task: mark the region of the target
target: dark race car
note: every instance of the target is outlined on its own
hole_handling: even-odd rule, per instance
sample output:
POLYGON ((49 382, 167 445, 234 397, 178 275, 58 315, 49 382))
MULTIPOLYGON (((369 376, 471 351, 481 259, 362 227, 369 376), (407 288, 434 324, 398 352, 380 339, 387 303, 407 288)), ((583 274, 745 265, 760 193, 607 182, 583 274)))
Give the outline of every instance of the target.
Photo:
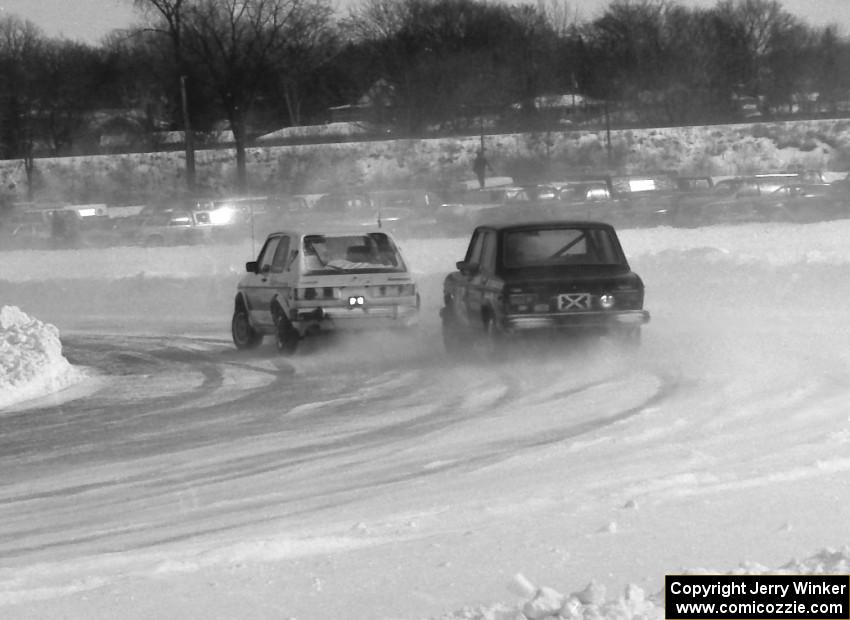
POLYGON ((631 271, 614 228, 606 223, 582 221, 543 221, 530 223, 482 224, 474 230, 465 258, 457 263, 457 270, 444 279, 444 307, 440 310, 445 347, 451 353, 463 353, 475 347, 491 351, 522 333, 543 332, 550 334, 559 332, 608 335, 630 345, 639 344, 641 327, 649 321, 650 315, 644 308, 644 284, 638 275, 631 271))

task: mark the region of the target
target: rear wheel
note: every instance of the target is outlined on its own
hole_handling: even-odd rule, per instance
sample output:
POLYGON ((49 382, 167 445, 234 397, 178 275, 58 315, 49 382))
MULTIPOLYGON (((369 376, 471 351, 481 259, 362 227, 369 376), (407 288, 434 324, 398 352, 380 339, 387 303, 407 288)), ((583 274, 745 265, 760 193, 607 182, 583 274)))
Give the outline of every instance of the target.
POLYGON ((293 326, 283 310, 279 305, 275 305, 273 309, 273 314, 275 326, 275 342, 278 352, 283 355, 291 355, 296 351, 300 337, 299 333, 293 326))
POLYGON ((445 351, 451 356, 457 358, 461 358, 469 354, 470 348, 470 337, 458 323, 456 318, 451 313, 451 306, 445 306, 442 311, 442 338, 445 351))
POLYGON ((262 341, 263 335, 255 330, 250 324, 247 312, 242 304, 238 305, 233 314, 231 326, 232 338, 235 345, 239 350, 245 350, 257 347, 262 341))
POLYGON ((508 336, 492 315, 488 313, 484 318, 484 329, 482 347, 483 352, 486 357, 498 358, 502 356, 508 343, 508 336))

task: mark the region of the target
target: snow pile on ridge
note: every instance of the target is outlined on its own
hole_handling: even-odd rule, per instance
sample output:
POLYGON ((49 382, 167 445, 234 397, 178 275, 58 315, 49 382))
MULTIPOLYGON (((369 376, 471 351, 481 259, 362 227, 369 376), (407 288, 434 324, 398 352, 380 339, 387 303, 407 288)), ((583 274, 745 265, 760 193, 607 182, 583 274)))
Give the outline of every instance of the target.
POLYGON ((0 310, 0 409, 16 403, 60 390, 81 379, 81 373, 71 365, 63 355, 58 329, 54 326, 32 318, 15 306, 3 306, 0 310))
MULTIPOLYGON (((514 605, 501 603, 490 607, 466 608, 441 616, 439 620, 636 620, 660 620, 664 618, 663 591, 648 597, 638 585, 628 584, 621 596, 606 601, 606 587, 592 580, 583 590, 566 595, 550 587, 537 587, 519 572, 506 587, 524 601, 514 605)), ((841 549, 825 549, 804 560, 793 560, 778 569, 772 569, 756 563, 746 563, 728 573, 736 575, 788 574, 793 575, 818 575, 827 574, 838 575, 850 572, 850 545, 841 549)), ((693 574, 722 574, 719 570, 695 569, 683 572, 693 574)))
POLYGON ((663 602, 660 593, 653 597, 647 597, 643 589, 633 584, 627 586, 623 595, 610 601, 606 600, 606 587, 592 580, 583 590, 566 595, 548 586, 537 587, 519 572, 508 585, 508 589, 525 600, 517 605, 499 604, 491 607, 467 608, 440 617, 440 620, 628 620, 636 619, 647 620, 660 620, 664 618, 663 602))

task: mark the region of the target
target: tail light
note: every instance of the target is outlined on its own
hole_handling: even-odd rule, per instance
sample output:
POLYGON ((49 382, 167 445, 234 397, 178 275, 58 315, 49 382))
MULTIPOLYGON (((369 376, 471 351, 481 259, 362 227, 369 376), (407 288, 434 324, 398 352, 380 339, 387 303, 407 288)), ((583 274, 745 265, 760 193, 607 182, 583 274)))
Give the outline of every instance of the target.
POLYGON ((515 290, 508 293, 507 298, 509 311, 520 312, 528 312, 533 311, 537 299, 537 295, 533 293, 523 292, 519 292, 515 290))
POLYGON ((604 310, 618 309, 622 310, 641 309, 643 302, 643 295, 641 290, 620 289, 613 292, 606 292, 599 296, 598 301, 599 307, 604 310))
POLYGON ((412 284, 394 285, 389 285, 373 286, 369 288, 370 297, 378 298, 389 297, 416 296, 416 285, 411 283, 412 284))
POLYGON ((332 287, 309 287, 305 288, 295 288, 295 300, 305 300, 310 301, 318 299, 334 299, 339 297, 340 295, 339 289, 332 287))

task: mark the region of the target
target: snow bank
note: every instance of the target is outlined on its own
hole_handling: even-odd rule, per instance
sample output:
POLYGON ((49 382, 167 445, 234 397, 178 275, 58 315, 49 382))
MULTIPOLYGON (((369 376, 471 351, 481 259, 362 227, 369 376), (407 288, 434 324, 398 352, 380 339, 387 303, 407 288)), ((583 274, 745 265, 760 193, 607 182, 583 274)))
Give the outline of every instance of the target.
MULTIPOLYGON (((520 602, 514 605, 503 603, 488 607, 466 608, 441 616, 440 620, 658 620, 664 619, 663 591, 648 596, 640 586, 628 584, 620 596, 607 599, 605 586, 593 580, 583 589, 566 595, 550 587, 533 585, 523 574, 517 573, 506 587, 520 598, 520 602)), ((793 560, 781 567, 772 569, 756 563, 746 563, 729 574, 742 575, 788 574, 793 575, 840 575, 850 572, 850 546, 842 549, 824 549, 812 556, 803 560, 793 560)), ((685 573, 698 574, 722 574, 719 570, 695 569, 685 573)))
MULTIPOLYGON (((66 250, 27 250, 5 251, 0 266, 0 282, 11 284, 34 282, 66 282, 72 285, 82 281, 110 282, 119 281, 148 281, 167 279, 184 283, 202 276, 224 281, 231 287, 245 273, 245 261, 255 259, 260 248, 260 241, 245 240, 239 244, 156 248, 119 247, 66 250)), ((685 254, 690 259, 696 254, 710 255, 712 259, 733 261, 744 266, 760 263, 775 267, 806 264, 819 265, 842 265, 850 262, 850 248, 846 242, 850 233, 850 219, 807 224, 783 223, 755 223, 719 225, 688 229, 666 227, 617 229, 629 260, 685 254)), ((446 275, 465 254, 471 230, 460 230, 455 237, 399 239, 402 251, 414 273, 446 275)))
POLYGON ((58 329, 54 326, 32 318, 15 306, 3 306, 0 310, 0 410, 16 403, 60 390, 82 379, 82 373, 70 364, 63 355, 58 329))
POLYGON ((441 620, 627 620, 635 619, 654 620, 664 618, 663 601, 660 594, 648 598, 643 589, 633 584, 627 586, 624 593, 619 597, 606 600, 606 588, 593 580, 584 589, 566 595, 548 586, 536 587, 519 572, 507 587, 525 600, 515 605, 501 603, 491 607, 465 608, 441 617, 441 620))

